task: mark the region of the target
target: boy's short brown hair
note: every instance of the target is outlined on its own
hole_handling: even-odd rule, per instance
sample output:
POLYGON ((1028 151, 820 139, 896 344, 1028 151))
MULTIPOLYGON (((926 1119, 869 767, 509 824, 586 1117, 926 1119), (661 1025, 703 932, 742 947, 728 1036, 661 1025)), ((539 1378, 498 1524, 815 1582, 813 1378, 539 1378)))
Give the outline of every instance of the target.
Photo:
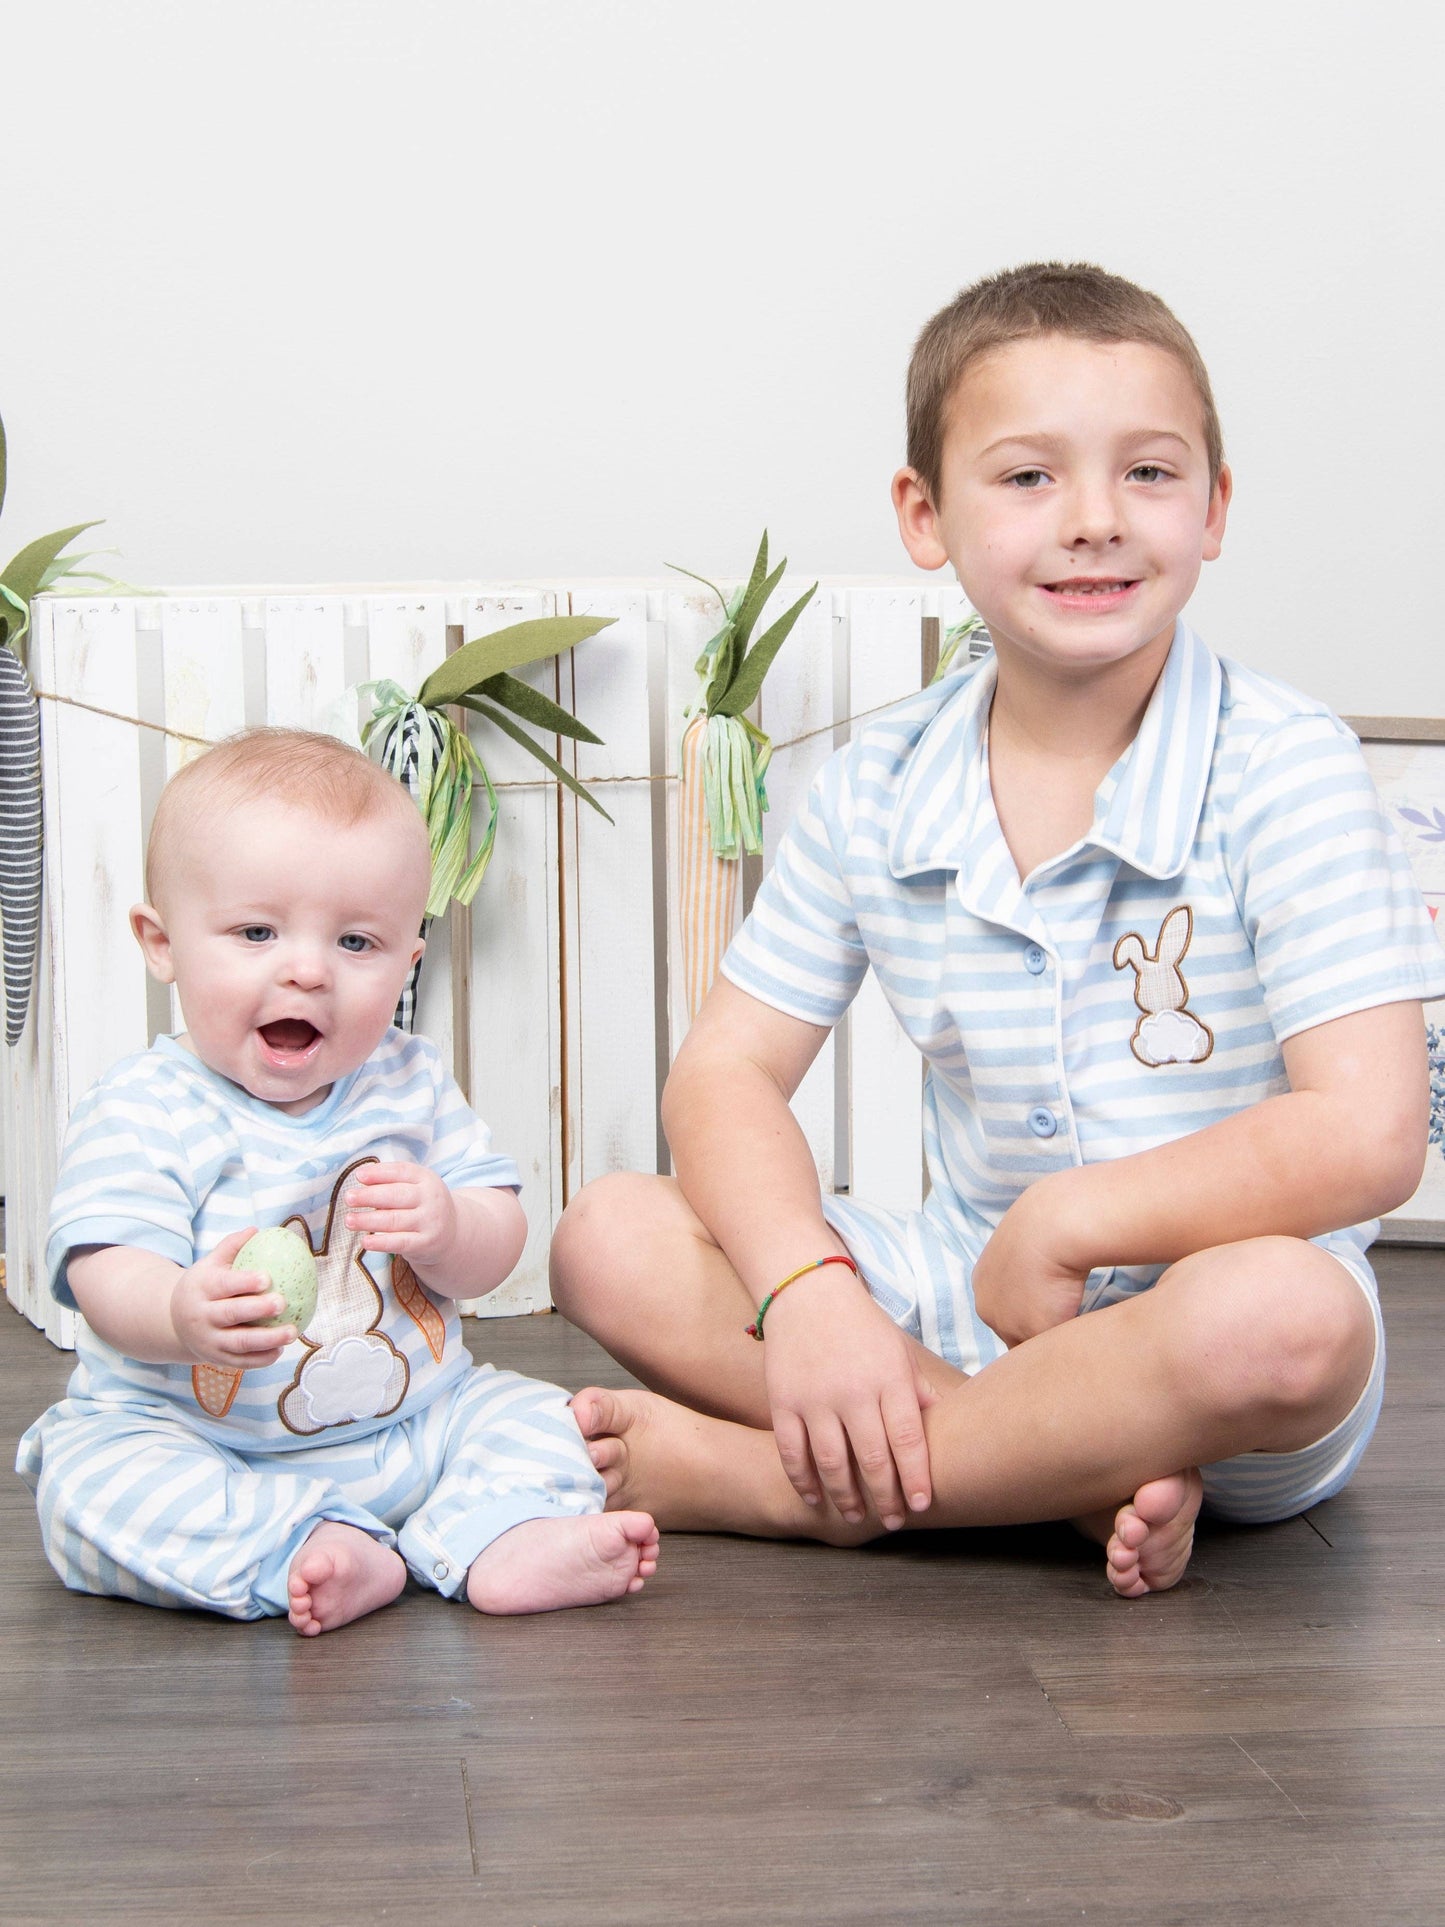
POLYGON ((1222 435, 1207 370, 1191 336, 1159 296, 1089 263, 1030 263, 989 276, 964 289, 925 325, 914 347, 907 378, 907 460, 935 505, 939 499, 943 447, 949 403, 967 368, 987 353, 1012 342, 1050 333, 1098 342, 1139 341, 1172 353, 1185 366, 1201 402, 1212 489, 1223 462, 1222 435))
POLYGON ((175 773, 162 792, 147 842, 145 873, 147 900, 153 903, 177 843, 185 828, 203 814, 262 799, 302 806, 324 820, 347 827, 369 816, 393 814, 416 822, 419 850, 427 847, 426 831, 419 812, 407 789, 358 750, 327 734, 277 727, 260 727, 240 731, 206 750, 175 773))

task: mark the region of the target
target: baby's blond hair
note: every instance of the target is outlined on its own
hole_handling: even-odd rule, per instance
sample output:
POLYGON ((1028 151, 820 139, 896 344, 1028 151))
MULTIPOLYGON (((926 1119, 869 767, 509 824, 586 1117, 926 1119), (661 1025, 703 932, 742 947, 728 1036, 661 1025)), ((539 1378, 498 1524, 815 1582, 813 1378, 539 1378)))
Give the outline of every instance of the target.
POLYGON ((1183 364, 1200 400, 1211 489, 1223 464, 1222 434, 1206 367, 1192 337, 1160 297, 1090 263, 1034 263, 996 273, 965 288, 925 325, 914 347, 907 378, 907 460, 936 506, 940 499, 942 456, 950 403, 967 369, 985 354, 1018 340, 1057 334, 1100 343, 1139 342, 1163 349, 1183 364))
POLYGON ((155 904, 182 838, 204 814, 263 799, 302 807, 328 822, 348 827, 370 816, 391 817, 414 825, 419 855, 427 848, 425 826, 407 789, 358 750, 329 735, 300 730, 265 726, 241 731, 205 751, 175 774, 163 789, 148 839, 145 863, 146 899, 155 904))

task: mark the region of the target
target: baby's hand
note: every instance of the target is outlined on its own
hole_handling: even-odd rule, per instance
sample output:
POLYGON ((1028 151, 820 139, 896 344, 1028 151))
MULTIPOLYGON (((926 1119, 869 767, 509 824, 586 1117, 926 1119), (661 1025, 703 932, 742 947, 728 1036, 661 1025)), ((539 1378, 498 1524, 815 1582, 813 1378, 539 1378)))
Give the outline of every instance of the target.
POLYGON ((366 1164, 354 1171, 344 1202, 346 1228, 362 1233, 361 1248, 404 1257, 421 1273, 434 1263, 445 1263, 457 1238, 458 1216, 455 1202, 446 1184, 433 1172, 412 1162, 366 1164))
POLYGON ((228 1235, 209 1255, 181 1272, 171 1292, 170 1315, 177 1339, 195 1361, 235 1370, 273 1365, 297 1336, 294 1326, 257 1329, 254 1322, 285 1310, 285 1300, 272 1289, 266 1272, 233 1270, 233 1261, 255 1230, 255 1226, 228 1235))
POLYGON ((1062 1247, 1054 1214, 1050 1209, 1047 1180, 1041 1180, 1023 1193, 1007 1211, 982 1252, 971 1277, 978 1315, 1011 1347, 1075 1317, 1079 1311, 1090 1266, 1077 1264, 1062 1247))

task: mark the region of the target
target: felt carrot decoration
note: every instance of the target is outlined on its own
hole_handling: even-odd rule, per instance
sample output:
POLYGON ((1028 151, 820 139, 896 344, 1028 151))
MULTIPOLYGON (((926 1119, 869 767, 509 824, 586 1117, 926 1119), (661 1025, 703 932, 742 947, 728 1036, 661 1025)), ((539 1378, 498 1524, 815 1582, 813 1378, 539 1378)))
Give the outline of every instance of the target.
MULTIPOLYGON (((427 823, 432 851, 432 884, 424 915, 427 921, 444 912, 453 899, 469 905, 481 885, 495 844, 498 815, 496 789, 472 740, 446 713, 446 705, 457 705, 489 721, 610 822, 608 811, 521 724, 596 745, 601 739, 566 709, 510 672, 516 668, 557 655, 589 638, 615 619, 565 616, 523 621, 465 645, 430 676, 414 696, 388 679, 361 686, 374 705, 362 732, 362 744, 410 790, 427 823), (478 790, 485 798, 479 841, 473 850, 473 819, 478 790)), ((420 959, 405 986, 396 1016, 397 1025, 409 1030, 414 1023, 420 959)))
POLYGON ((748 583, 729 600, 708 579, 680 570, 710 589, 722 607, 725 623, 704 649, 695 666, 701 681, 697 700, 688 710, 681 751, 680 812, 680 912, 688 1017, 695 1017, 714 979, 736 919, 741 856, 762 851, 762 815, 767 809, 765 778, 772 751, 771 739, 743 714, 756 700, 776 655, 818 587, 816 583, 748 648, 755 624, 786 569, 786 558, 768 573, 768 536, 764 531, 748 583))
MULTIPOLYGON (((36 539, 19 552, 0 574, 0 929, 3 933, 6 1044, 15 1045, 23 1032, 28 1012, 39 938, 42 870, 42 798, 38 707, 20 651, 30 620, 30 603, 34 596, 64 578, 106 583, 109 578, 81 566, 90 556, 63 553, 74 539, 96 523, 86 522, 36 539)), ((4 503, 7 474, 5 433, 0 421, 0 510, 4 503)))

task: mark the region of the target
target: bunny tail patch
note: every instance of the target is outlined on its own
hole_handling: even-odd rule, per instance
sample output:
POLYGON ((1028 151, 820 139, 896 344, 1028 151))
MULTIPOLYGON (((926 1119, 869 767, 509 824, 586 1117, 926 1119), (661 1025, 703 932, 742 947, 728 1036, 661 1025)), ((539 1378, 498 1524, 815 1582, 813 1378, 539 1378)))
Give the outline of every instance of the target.
POLYGON ((1179 966, 1192 938, 1192 908, 1180 904, 1163 917, 1153 950, 1147 948, 1141 935, 1131 932, 1118 940, 1112 957, 1115 970, 1134 970, 1134 1001, 1142 1013, 1129 1040, 1132 1053, 1139 1062, 1150 1067, 1202 1062, 1214 1048, 1214 1034, 1186 1007, 1190 990, 1179 966))

